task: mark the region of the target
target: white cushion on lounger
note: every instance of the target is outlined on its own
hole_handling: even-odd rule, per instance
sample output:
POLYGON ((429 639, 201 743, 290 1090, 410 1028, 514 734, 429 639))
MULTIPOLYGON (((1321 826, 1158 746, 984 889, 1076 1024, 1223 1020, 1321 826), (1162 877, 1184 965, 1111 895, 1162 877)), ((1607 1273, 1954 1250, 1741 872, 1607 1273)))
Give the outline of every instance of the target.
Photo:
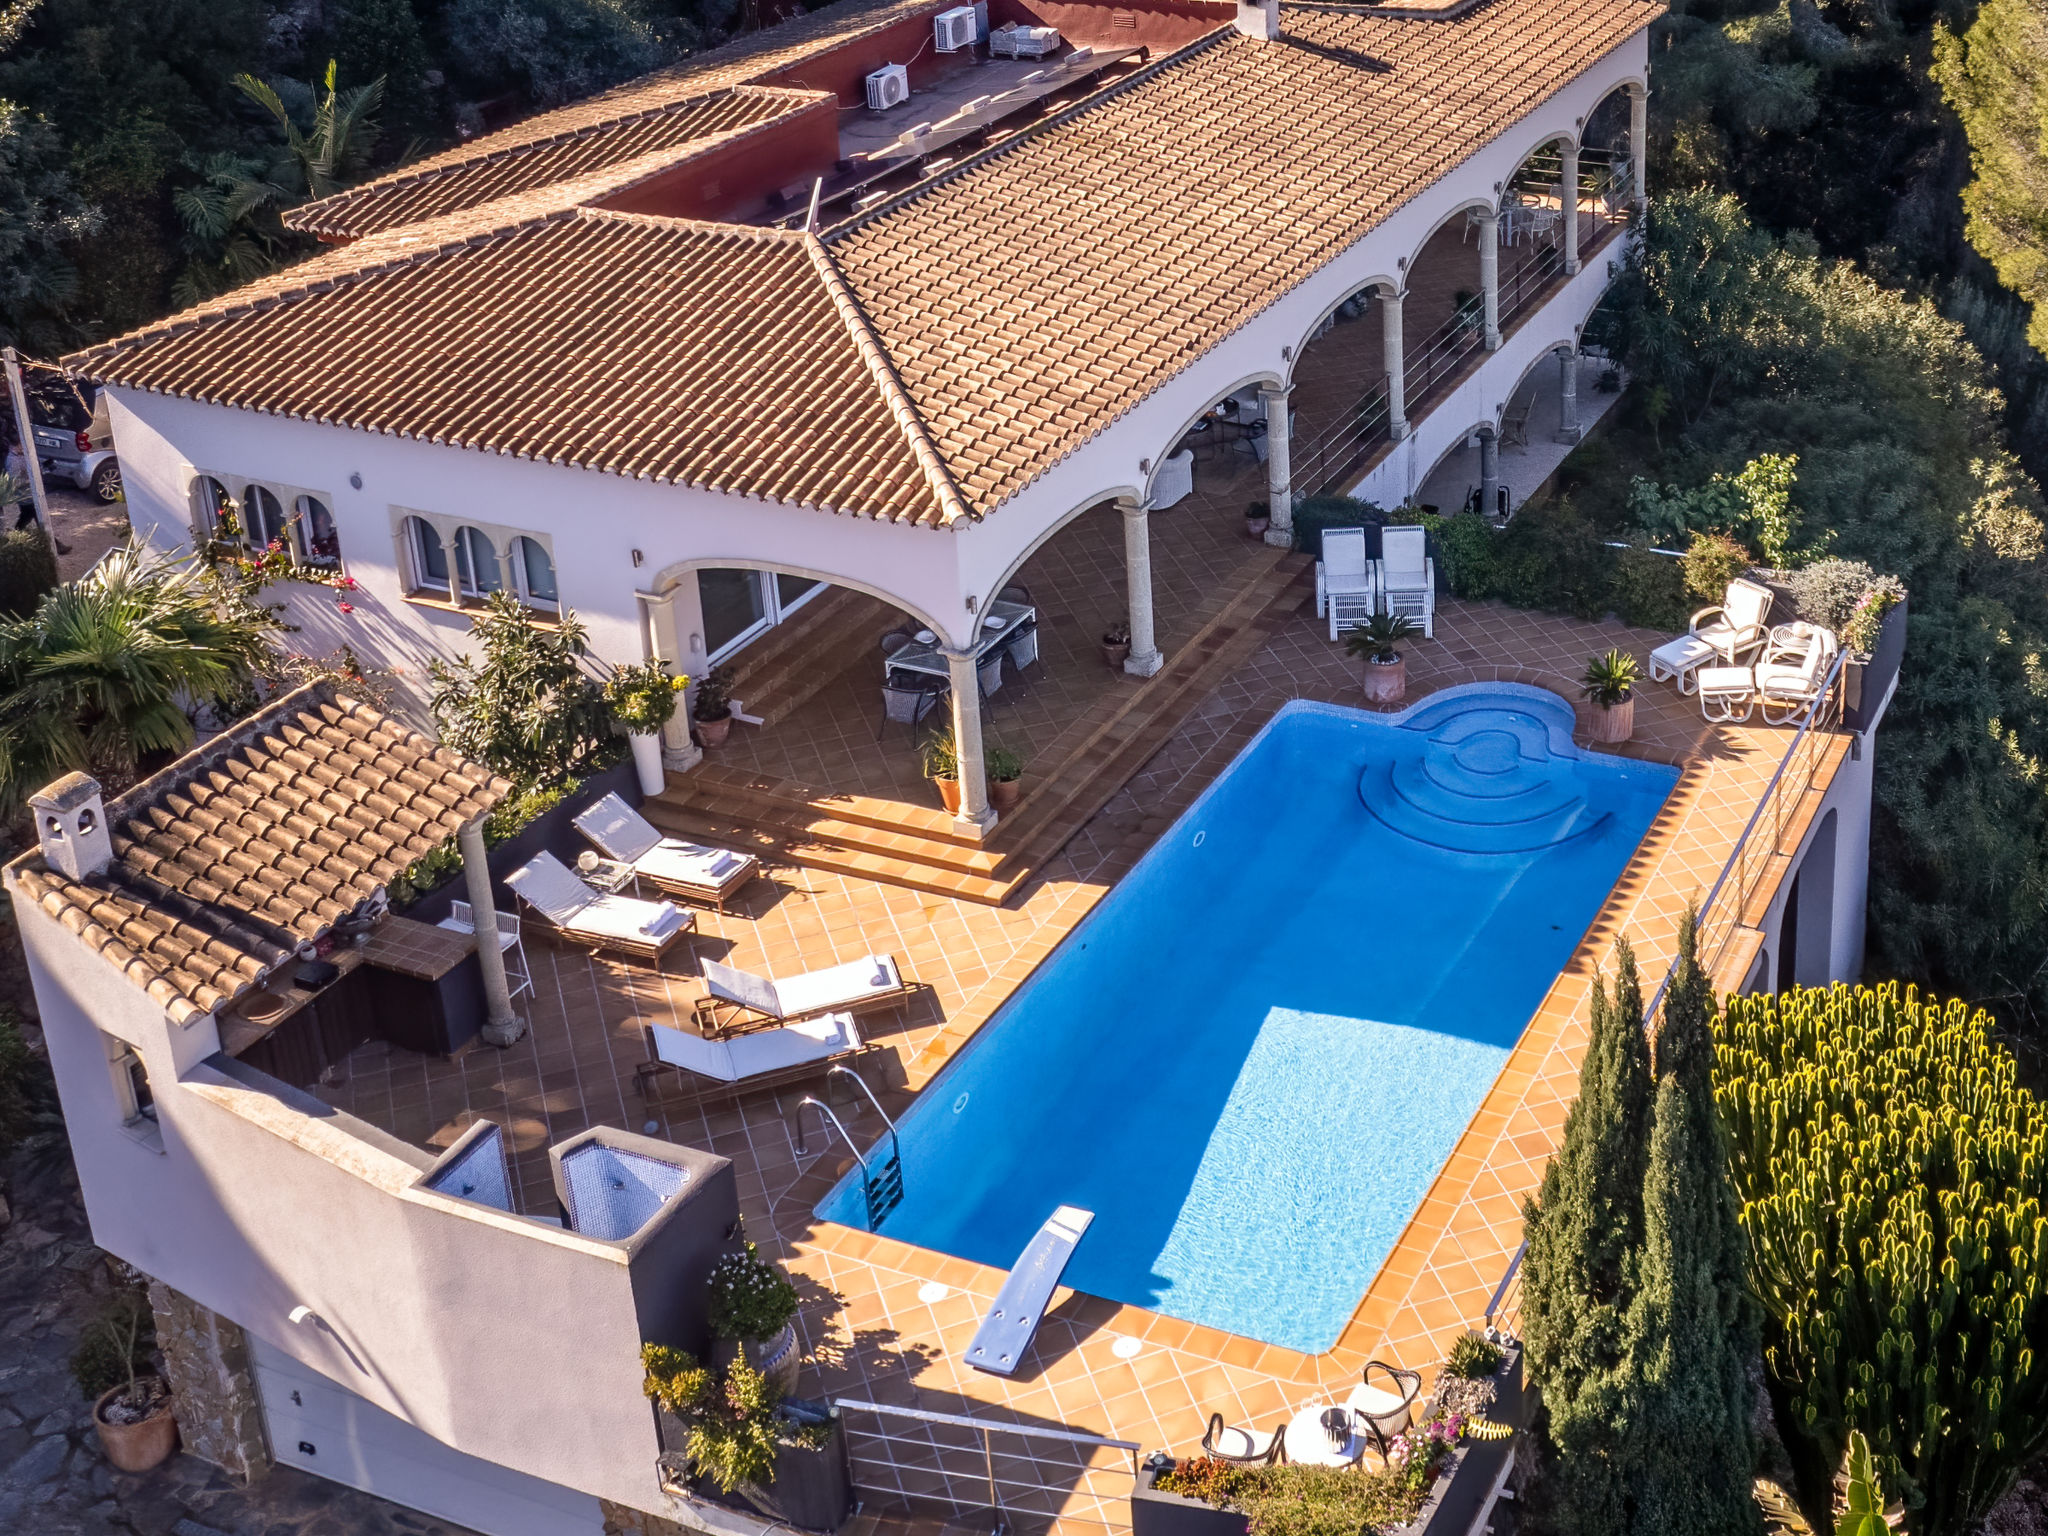
POLYGON ((817 1061, 860 1048, 862 1041, 852 1016, 840 1013, 724 1041, 707 1041, 668 1026, 651 1025, 658 1060, 705 1077, 728 1083, 817 1061))
POLYGON ((576 817, 573 822, 608 858, 632 864, 662 841, 661 834, 613 792, 601 798, 576 817))
POLYGON ((630 942, 656 942, 679 929, 691 926, 694 920, 691 914, 667 902, 655 903, 628 897, 607 895, 599 897, 562 926, 565 932, 630 942))
POLYGON ((507 885, 557 925, 566 925, 598 899, 598 894, 549 852, 543 851, 519 869, 506 876, 507 885))
POLYGON ((773 1017, 783 1017, 784 1011, 775 982, 767 978, 713 961, 705 961, 702 967, 709 993, 715 997, 738 1004, 773 1017))
POLYGON ((797 1015, 853 1005, 899 988, 901 983, 892 957, 872 955, 851 963, 805 973, 775 982, 784 1015, 797 1015))
POLYGON ((692 884, 715 890, 737 871, 756 863, 752 856, 663 838, 655 847, 631 860, 636 871, 658 881, 665 879, 684 884, 692 884))

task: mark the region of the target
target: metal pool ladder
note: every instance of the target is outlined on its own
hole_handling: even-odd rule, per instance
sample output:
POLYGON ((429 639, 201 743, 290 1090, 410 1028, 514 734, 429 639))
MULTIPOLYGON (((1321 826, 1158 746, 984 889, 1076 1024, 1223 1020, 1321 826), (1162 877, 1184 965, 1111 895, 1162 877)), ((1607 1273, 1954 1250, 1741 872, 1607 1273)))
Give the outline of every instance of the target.
POLYGON ((833 1110, 819 1099, 806 1095, 794 1109, 794 1144, 798 1155, 806 1154, 802 1110, 805 1105, 816 1107, 850 1148, 861 1170, 868 1231, 878 1231, 883 1220, 903 1201, 904 1187, 897 1127, 863 1078, 846 1065, 836 1065, 828 1070, 827 1079, 840 1074, 852 1080, 886 1126, 888 1155, 873 1163, 863 1154, 833 1110))

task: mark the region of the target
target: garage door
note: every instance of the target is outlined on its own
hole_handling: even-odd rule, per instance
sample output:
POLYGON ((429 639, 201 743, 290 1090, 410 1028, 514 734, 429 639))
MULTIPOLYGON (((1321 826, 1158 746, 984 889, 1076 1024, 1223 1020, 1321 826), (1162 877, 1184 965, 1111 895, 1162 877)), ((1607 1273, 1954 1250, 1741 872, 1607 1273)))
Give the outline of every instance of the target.
POLYGON ((460 1452, 343 1388, 251 1335, 255 1373, 276 1460, 491 1536, 601 1536, 602 1519, 596 1498, 460 1452))

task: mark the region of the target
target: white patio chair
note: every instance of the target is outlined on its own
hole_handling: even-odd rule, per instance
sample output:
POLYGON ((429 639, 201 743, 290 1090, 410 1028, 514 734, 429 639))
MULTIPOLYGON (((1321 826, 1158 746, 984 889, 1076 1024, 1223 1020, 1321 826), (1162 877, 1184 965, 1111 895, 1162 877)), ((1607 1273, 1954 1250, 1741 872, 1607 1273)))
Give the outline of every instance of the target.
POLYGON ((1804 622, 1774 628, 1765 651, 1754 670, 1757 698, 1766 724, 1785 724, 1798 717, 1821 698, 1840 644, 1831 630, 1804 622))
POLYGON ((1354 627, 1368 621, 1374 609, 1375 587, 1373 572, 1365 554, 1365 530, 1361 527, 1325 529, 1322 536, 1322 558, 1316 566, 1317 613, 1328 617, 1330 640, 1337 640, 1340 628, 1354 627))
POLYGON ((1703 718, 1715 723, 1743 723, 1749 719, 1756 701, 1755 671, 1747 665, 1731 666, 1704 667, 1695 673, 1703 718))
POLYGON ((608 859, 631 866, 636 879, 643 879, 666 894, 680 896, 714 907, 723 914, 725 901, 759 873, 759 860, 754 856, 666 837, 614 792, 601 798, 574 818, 574 826, 608 859))
POLYGON ((811 1075, 828 1064, 854 1056, 867 1048, 852 1015, 841 1012, 733 1039, 707 1040, 669 1026, 651 1022, 648 1027, 653 1054, 635 1073, 641 1093, 646 1094, 653 1078, 664 1070, 726 1086, 757 1087, 811 1075))
POLYGON ((1693 615, 1689 625, 1689 633, 1708 643, 1730 665, 1740 662, 1743 656, 1764 646, 1769 638, 1766 622, 1773 602, 1773 594, 1760 584, 1739 577, 1727 586, 1722 604, 1700 610, 1693 615))
POLYGON ((703 968, 708 993, 694 1004, 694 1017, 701 1035, 712 1040, 765 1023, 788 1023, 828 1013, 862 1014, 899 1003, 916 993, 916 985, 904 979, 892 956, 870 955, 862 959, 777 980, 708 960, 703 968))
POLYGON ((665 950, 695 927, 695 915, 666 900, 659 902, 596 892, 550 852, 544 851, 505 878, 507 884, 560 934, 575 942, 658 960, 665 950))
POLYGON ((1159 467, 1154 478, 1150 501, 1151 509, 1158 510, 1172 506, 1192 494, 1194 487, 1194 451, 1190 448, 1169 456, 1159 467))
POLYGON ((1433 638, 1435 577, 1433 559, 1427 555, 1425 529, 1419 525, 1393 525, 1382 529, 1382 557, 1379 574, 1381 602, 1387 613, 1408 618, 1416 623, 1425 638, 1433 638))
MULTIPOLYGON (((495 913, 500 952, 503 957, 509 997, 514 998, 533 990, 530 966, 524 953, 520 919, 514 913, 495 913)), ((452 901, 449 915, 436 925, 455 932, 475 933, 473 909, 469 901, 452 901)))

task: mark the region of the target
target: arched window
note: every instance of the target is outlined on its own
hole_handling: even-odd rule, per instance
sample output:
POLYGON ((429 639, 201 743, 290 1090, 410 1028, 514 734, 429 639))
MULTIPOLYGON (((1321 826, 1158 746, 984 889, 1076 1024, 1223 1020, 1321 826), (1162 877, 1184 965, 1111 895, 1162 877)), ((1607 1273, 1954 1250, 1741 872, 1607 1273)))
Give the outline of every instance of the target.
POLYGON ((195 529, 201 538, 210 539, 215 535, 222 516, 232 504, 230 494, 220 481, 210 476, 199 476, 194 483, 192 491, 195 517, 195 529))
POLYGON ((521 599, 532 606, 554 608, 559 607, 559 597, 552 560, 540 541, 531 537, 519 536, 512 541, 509 564, 521 599))
POLYGON ((309 564, 325 568, 337 568, 341 562, 338 535, 330 509, 320 499, 302 494, 295 501, 295 519, 302 557, 309 564))
POLYGON ((251 549, 259 552, 273 543, 287 540, 288 532, 284 510, 277 496, 261 485, 249 485, 243 503, 245 540, 251 549))
POLYGON ((476 528, 465 526, 457 530, 456 541, 457 568, 464 594, 480 596, 500 589, 504 583, 497 554, 491 540, 476 528))
POLYGON ((405 520, 414 568, 415 587, 433 590, 439 595, 448 591, 449 573, 447 551, 437 531, 425 519, 415 517, 405 520))

